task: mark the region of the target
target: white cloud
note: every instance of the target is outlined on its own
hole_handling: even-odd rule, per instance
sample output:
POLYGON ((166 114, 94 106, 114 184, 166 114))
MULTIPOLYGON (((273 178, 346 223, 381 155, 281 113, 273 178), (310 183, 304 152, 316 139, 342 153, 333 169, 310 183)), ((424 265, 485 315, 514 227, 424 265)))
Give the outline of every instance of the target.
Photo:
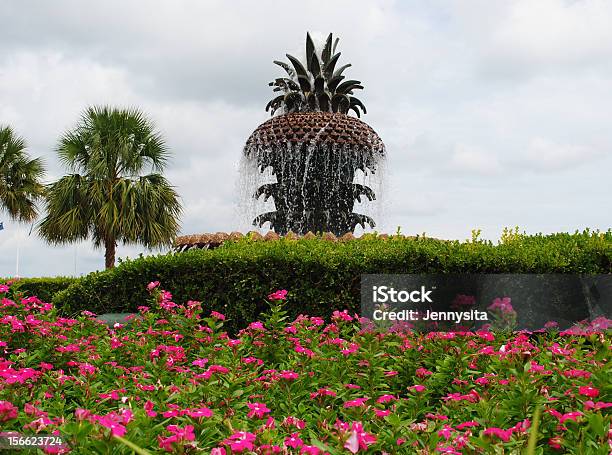
POLYGON ((523 0, 511 3, 509 10, 498 26, 490 42, 489 57, 498 61, 502 58, 510 59, 512 64, 535 65, 550 65, 554 67, 564 65, 579 69, 585 65, 597 64, 603 59, 612 56, 612 30, 608 21, 612 15, 612 4, 606 0, 583 1, 541 0, 536 2, 523 0))
POLYGON ((454 151, 449 164, 451 170, 460 173, 464 173, 477 174, 485 176, 489 176, 497 174, 502 171, 502 166, 492 152, 488 152, 473 146, 463 145, 457 145, 454 151))
POLYGON ((521 158, 520 165, 525 165, 529 169, 537 171, 551 172, 568 169, 572 169, 582 165, 589 164, 591 161, 604 156, 606 151, 601 148, 589 147, 584 145, 562 144, 555 143, 544 138, 539 137, 533 139, 524 152, 520 153, 521 158))

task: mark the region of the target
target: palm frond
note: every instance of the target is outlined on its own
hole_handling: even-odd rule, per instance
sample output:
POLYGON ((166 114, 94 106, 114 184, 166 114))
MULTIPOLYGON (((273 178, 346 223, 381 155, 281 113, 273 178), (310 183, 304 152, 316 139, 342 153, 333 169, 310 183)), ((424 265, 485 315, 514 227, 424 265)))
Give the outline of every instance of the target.
POLYGON ((43 195, 44 188, 40 180, 44 174, 44 165, 40 158, 31 159, 26 151, 26 144, 24 140, 15 134, 9 126, 0 127, 0 210, 6 210, 11 217, 19 221, 28 222, 34 220, 38 215, 36 204, 37 200, 43 195))
POLYGON ((341 54, 335 52, 339 40, 330 33, 325 41, 322 52, 318 53, 312 37, 307 32, 306 41, 306 60, 305 65, 293 56, 286 54, 290 64, 278 61, 273 62, 283 68, 289 77, 278 78, 268 84, 273 87, 273 91, 282 94, 269 101, 265 108, 273 115, 278 111, 285 113, 289 112, 310 111, 338 112, 347 113, 350 109, 358 116, 366 111, 362 104, 351 104, 352 95, 354 91, 364 88, 359 81, 351 80, 344 81, 345 77, 342 73, 352 64, 346 64, 336 69, 341 54), (343 94, 347 98, 336 97, 343 94))

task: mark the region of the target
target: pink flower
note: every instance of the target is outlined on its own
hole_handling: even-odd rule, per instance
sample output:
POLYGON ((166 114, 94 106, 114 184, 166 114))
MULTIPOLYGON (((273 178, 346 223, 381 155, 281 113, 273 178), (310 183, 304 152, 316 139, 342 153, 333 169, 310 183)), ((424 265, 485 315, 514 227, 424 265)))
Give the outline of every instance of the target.
POLYGON ((586 396, 590 398, 594 398, 598 396, 600 392, 597 388, 592 387, 588 386, 582 386, 580 387, 579 388, 579 394, 586 396))
POLYGON ((581 412, 577 411, 573 412, 571 412, 564 414, 559 417, 559 421, 561 425, 562 424, 568 420, 570 420, 577 421, 579 417, 583 415, 581 412))
POLYGON ((8 368, 0 371, 0 378, 3 378, 6 384, 13 384, 18 383, 23 384, 29 379, 35 380, 41 373, 31 368, 26 368, 15 370, 12 368, 8 368))
POLYGON ((169 425, 166 429, 173 434, 167 437, 158 436, 159 446, 163 449, 168 452, 174 452, 173 444, 176 444, 188 441, 195 441, 194 427, 191 425, 186 425, 183 429, 176 425, 169 425))
POLYGON ((88 375, 93 376, 95 373, 97 369, 92 365, 85 363, 79 365, 79 371, 83 376, 87 376, 88 375))
POLYGON ((253 357, 244 357, 243 359, 242 357, 242 362, 246 363, 247 364, 254 363, 257 365, 263 365, 263 361, 260 359, 253 357))
POLYGON ((223 441, 223 444, 228 445, 232 451, 239 453, 245 450, 252 451, 254 447, 253 443, 256 439, 256 435, 252 433, 246 432, 236 432, 231 436, 223 441))
POLYGON ((424 368, 418 368, 415 373, 417 377, 418 377, 422 378, 433 374, 432 372, 424 368))
POLYGON ((446 440, 447 440, 452 436, 452 432, 454 431, 453 427, 452 427, 447 424, 445 424, 442 429, 438 431, 438 436, 442 437, 446 440))
POLYGON ((383 395, 377 399, 377 403, 386 403, 397 400, 396 399, 396 397, 394 395, 386 394, 384 395, 383 395))
POLYGON ((197 408, 189 409, 185 410, 185 414, 193 418, 210 417, 214 416, 213 415, 213 411, 210 409, 206 407, 199 407, 201 408, 197 408))
POLYGON ((91 412, 88 410, 80 408, 77 408, 74 413, 75 415, 76 420, 83 420, 87 419, 91 416, 91 412))
POLYGON ((415 392, 420 393, 426 390, 426 387, 422 385, 418 385, 419 384, 409 387, 409 389, 414 391, 415 392))
POLYGON ((504 430, 500 428, 495 427, 491 427, 484 430, 483 434, 486 435, 495 436, 502 440, 504 442, 508 442, 510 439, 512 435, 512 429, 504 430))
POLYGON ((111 435, 120 437, 124 436, 127 431, 124 425, 120 416, 115 413, 110 413, 105 416, 92 416, 92 420, 96 421, 98 424, 111 430, 111 435))
POLYGON ((333 312, 332 316, 332 320, 337 321, 343 320, 349 322, 353 320, 353 317, 349 315, 347 310, 345 310, 341 312, 337 310, 333 312))
POLYGON ((268 295, 268 299, 271 300, 278 300, 276 301, 286 300, 286 298, 288 291, 286 290, 277 290, 277 291, 268 295))
MULTIPOLYGON (((213 310, 210 314, 210 315, 213 319, 222 320, 222 321, 226 319, 224 315, 218 312, 214 311, 213 310)), ((222 450, 224 450, 223 448, 222 450)))
POLYGON ((299 353, 304 354, 308 357, 311 358, 315 356, 315 353, 311 350, 307 348, 305 348, 298 343, 297 342, 294 348, 295 352, 299 353))
POLYGON ((317 397, 327 396, 336 397, 337 395, 334 391, 326 388, 322 388, 315 392, 314 392, 310 394, 310 398, 313 399, 317 397))
POLYGON ((197 359, 192 362, 192 365, 198 366, 203 368, 208 362, 208 359, 206 358, 200 358, 202 359, 197 359))
POLYGON ((344 408, 358 407, 362 406, 366 403, 368 399, 366 398, 358 398, 354 400, 350 400, 344 403, 344 408))
POLYGON ((608 402, 600 402, 594 403, 593 401, 589 400, 584 403, 585 409, 590 410, 588 409, 593 409, 597 410, 604 409, 611 407, 612 407, 612 403, 608 402))
POLYGON ((250 410, 247 415, 250 418, 254 417, 254 416, 261 419, 262 418, 267 414, 271 412, 271 410, 263 403, 247 403, 247 407, 248 406, 250 410))
POLYGON ((462 452, 457 451, 456 449, 450 446, 445 446, 439 445, 436 447, 436 451, 443 454, 456 455, 462 455, 462 452))
POLYGON ((512 431, 517 433, 520 434, 525 434, 530 427, 531 427, 531 423, 529 419, 523 419, 525 420, 519 422, 511 428, 512 431))
POLYGON ((496 298, 493 302, 487 309, 492 310, 498 310, 502 313, 510 313, 514 311, 511 302, 511 300, 508 296, 503 298, 496 298))
POLYGON ((355 454, 361 450, 367 450, 368 446, 376 442, 376 438, 375 436, 364 431, 361 422, 353 422, 351 426, 351 432, 349 437, 345 443, 344 448, 348 449, 351 453, 355 454))
POLYGON ((160 284, 160 282, 158 281, 152 281, 154 282, 150 282, 147 286, 147 290, 150 292, 154 289, 158 287, 160 284))
POLYGON ((248 328, 252 330, 258 330, 265 331, 265 328, 262 322, 257 321, 249 324, 248 328))
POLYGON ((449 394, 441 399, 448 401, 461 401, 476 402, 480 400, 480 397, 477 391, 472 390, 467 394, 453 393, 449 394))
POLYGON ((306 422, 303 420, 301 420, 291 416, 287 416, 282 423, 282 425, 288 427, 293 426, 298 429, 304 429, 306 426, 306 422))
POLYGON ((10 287, 4 284, 0 284, 0 293, 8 293, 10 287))
POLYGON ((285 446, 290 447, 295 449, 303 446, 304 445, 303 441, 299 438, 299 433, 292 433, 290 437, 287 437, 284 441, 285 446))
POLYGON ((8 401, 4 401, 0 400, 0 422, 5 422, 17 418, 18 414, 18 408, 8 401))
POLYGON ((556 437, 551 438, 548 440, 548 444, 551 448, 556 449, 561 449, 562 447, 562 439, 560 436, 556 436, 556 437))
POLYGON ((279 376, 280 378, 288 380, 295 380, 299 378, 299 374, 293 371, 284 370, 286 371, 280 371, 279 376))
POLYGON ((144 409, 147 415, 147 416, 152 418, 157 416, 157 412, 153 411, 154 406, 155 406, 153 402, 149 401, 147 401, 144 406, 144 409))
POLYGON ((466 428, 469 428, 479 426, 479 423, 475 421, 466 421, 456 426, 457 431, 458 430, 462 430, 466 428))
POLYGON ((486 377, 481 377, 474 380, 475 385, 476 384, 482 386, 489 384, 490 380, 486 377))
POLYGON ((354 353, 359 351, 360 345, 356 343, 350 343, 349 347, 340 351, 343 355, 347 356, 354 353))
POLYGON ((314 446, 304 445, 306 446, 302 446, 300 453, 302 455, 319 455, 321 454, 321 450, 314 446))
POLYGON ((587 371, 583 370, 573 369, 575 370, 568 370, 564 372, 563 373, 564 376, 572 378, 582 377, 588 379, 591 377, 591 373, 587 371))

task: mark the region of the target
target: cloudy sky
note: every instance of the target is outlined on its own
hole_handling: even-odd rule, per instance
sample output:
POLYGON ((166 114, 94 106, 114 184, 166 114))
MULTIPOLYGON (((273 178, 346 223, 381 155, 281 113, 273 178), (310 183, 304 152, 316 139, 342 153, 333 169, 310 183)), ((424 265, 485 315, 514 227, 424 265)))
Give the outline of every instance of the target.
MULTIPOLYGON (((384 138, 388 153, 384 192, 384 218, 379 221, 379 231, 429 234, 436 237, 466 239, 473 229, 482 229, 484 238, 497 239, 504 226, 518 226, 529 233, 571 231, 587 227, 604 230, 612 227, 612 27, 612 3, 608 0, 527 0, 301 1, 297 3, 276 1, 128 0, 85 2, 78 0, 8 0, 0 4, 0 124, 9 124, 27 140, 30 154, 44 158, 50 182, 64 173, 54 152, 58 137, 75 124, 86 105, 99 104, 141 107, 164 136, 174 156, 166 174, 181 194, 185 210, 182 220, 182 233, 232 231, 245 225, 236 211, 238 168, 243 143, 256 126, 267 119, 264 107, 271 95, 267 82, 281 74, 271 60, 282 58, 286 52, 301 54, 306 30, 321 38, 331 31, 341 37, 342 61, 354 64, 346 73, 366 85, 360 97, 369 109, 364 119, 384 138)), ((0 276, 14 275, 18 253, 20 276, 80 275, 103 267, 103 252, 85 244, 63 247, 48 247, 28 225, 18 225, 0 212, 5 228, 0 234, 0 276)), ((119 257, 134 257, 148 251, 132 246, 118 248, 119 257)))

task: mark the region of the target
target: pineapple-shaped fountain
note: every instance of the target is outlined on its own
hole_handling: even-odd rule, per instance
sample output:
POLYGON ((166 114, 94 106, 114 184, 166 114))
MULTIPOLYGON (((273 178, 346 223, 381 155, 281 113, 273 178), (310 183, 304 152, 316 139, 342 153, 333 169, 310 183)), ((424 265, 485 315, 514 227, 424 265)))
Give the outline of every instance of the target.
POLYGON ((290 63, 275 61, 285 72, 287 76, 278 78, 269 84, 279 94, 268 103, 265 111, 271 111, 272 117, 253 132, 246 142, 243 159, 247 168, 251 168, 251 175, 259 175, 251 196, 255 201, 273 199, 275 210, 257 214, 252 224, 262 227, 267 221, 276 233, 283 235, 290 231, 300 235, 309 232, 331 232, 338 236, 354 231, 357 225, 375 227, 375 222, 371 217, 353 212, 355 202, 364 197, 371 201, 376 198, 371 186, 354 182, 358 169, 365 175, 372 176, 385 155, 385 148, 381 139, 371 127, 348 112, 353 112, 358 118, 365 107, 352 93, 363 88, 358 80, 345 80, 343 73, 351 64, 336 67, 340 56, 336 51, 338 40, 333 41, 331 33, 319 52, 308 33, 306 39, 306 60, 304 64, 291 55, 286 55, 290 63), (267 183, 262 182, 265 173, 273 180, 267 183))

